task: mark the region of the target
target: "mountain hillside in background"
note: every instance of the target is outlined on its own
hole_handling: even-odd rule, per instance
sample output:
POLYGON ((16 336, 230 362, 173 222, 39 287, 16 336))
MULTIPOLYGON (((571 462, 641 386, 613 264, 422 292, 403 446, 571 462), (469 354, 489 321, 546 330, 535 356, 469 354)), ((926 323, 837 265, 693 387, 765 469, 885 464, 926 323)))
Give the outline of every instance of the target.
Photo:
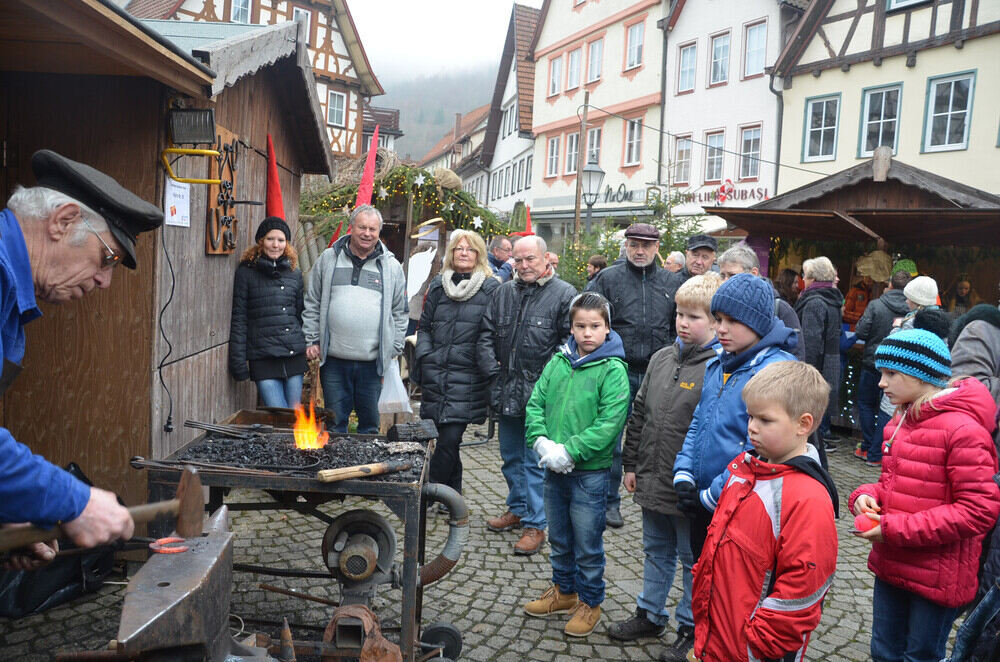
POLYGON ((396 142, 396 151, 400 156, 418 160, 428 152, 445 134, 454 128, 455 113, 464 113, 490 102, 497 74, 498 63, 473 69, 444 74, 421 75, 401 80, 381 80, 386 94, 372 99, 372 105, 399 109, 401 126, 404 136, 396 142))

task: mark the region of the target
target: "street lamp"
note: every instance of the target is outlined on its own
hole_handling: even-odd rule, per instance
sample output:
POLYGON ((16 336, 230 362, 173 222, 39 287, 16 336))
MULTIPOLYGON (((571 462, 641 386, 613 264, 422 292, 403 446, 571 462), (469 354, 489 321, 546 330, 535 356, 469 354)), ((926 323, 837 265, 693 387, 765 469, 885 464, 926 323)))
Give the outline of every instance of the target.
POLYGON ((582 182, 582 196, 583 200, 587 206, 587 211, 585 231, 589 234, 591 232, 592 220, 592 210, 593 206, 596 202, 601 189, 605 173, 599 166, 595 159, 592 156, 581 172, 582 182))

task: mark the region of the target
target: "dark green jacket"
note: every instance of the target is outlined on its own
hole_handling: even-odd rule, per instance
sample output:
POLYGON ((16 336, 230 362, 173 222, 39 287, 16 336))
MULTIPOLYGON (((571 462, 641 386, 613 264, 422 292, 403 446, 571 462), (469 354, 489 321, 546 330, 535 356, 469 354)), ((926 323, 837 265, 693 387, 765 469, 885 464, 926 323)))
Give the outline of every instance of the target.
POLYGON ((546 365, 533 390, 526 408, 526 440, 530 447, 540 435, 566 447, 578 470, 596 470, 610 468, 613 450, 626 419, 629 401, 629 384, 621 339, 611 330, 608 340, 592 354, 579 359, 572 337, 546 365))

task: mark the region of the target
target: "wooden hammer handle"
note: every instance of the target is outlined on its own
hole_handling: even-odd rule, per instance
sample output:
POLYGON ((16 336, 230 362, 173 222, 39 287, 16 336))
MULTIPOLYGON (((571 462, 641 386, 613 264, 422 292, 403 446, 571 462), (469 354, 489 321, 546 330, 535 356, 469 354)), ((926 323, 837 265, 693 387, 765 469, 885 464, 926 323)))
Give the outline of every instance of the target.
MULTIPOLYGON (((0 529, 0 553, 28 546, 34 543, 43 542, 66 537, 63 529, 58 525, 48 529, 32 526, 0 529)), ((179 498, 137 506, 128 509, 131 516, 136 523, 142 523, 149 522, 161 515, 175 514, 179 512, 180 502, 179 498)))
POLYGON ((320 482, 329 483, 368 476, 372 476, 406 470, 413 465, 409 462, 389 462, 376 463, 317 471, 317 478, 320 482))

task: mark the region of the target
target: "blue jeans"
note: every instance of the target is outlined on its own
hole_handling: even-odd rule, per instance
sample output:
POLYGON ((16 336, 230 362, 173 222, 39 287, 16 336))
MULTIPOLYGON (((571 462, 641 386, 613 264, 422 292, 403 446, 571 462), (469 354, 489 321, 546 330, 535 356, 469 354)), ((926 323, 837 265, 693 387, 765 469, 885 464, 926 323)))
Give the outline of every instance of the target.
POLYGON ((682 571, 683 594, 674 614, 680 626, 694 627, 691 602, 693 574, 692 567, 694 562, 690 541, 690 519, 681 515, 666 515, 643 507, 643 544, 645 556, 643 572, 643 588, 637 599, 637 605, 646 611, 647 620, 659 626, 667 625, 669 614, 665 607, 667 598, 674 581, 677 558, 681 559, 682 571))
POLYGON ((871 655, 874 662, 938 662, 944 658, 948 636, 960 609, 941 606, 905 590, 886 583, 876 577, 874 586, 871 655))
POLYGON ((320 376, 326 406, 334 412, 335 420, 333 431, 342 434, 347 434, 349 417, 352 411, 358 412, 358 434, 377 434, 379 426, 378 402, 382 387, 382 380, 377 371, 376 361, 360 361, 344 360, 329 356, 321 367, 320 376))
POLYGON ((303 375, 295 375, 284 379, 269 379, 256 382, 260 397, 265 407, 277 407, 288 408, 300 404, 301 400, 303 375))
POLYGON ((881 435, 876 436, 877 427, 877 418, 882 392, 878 385, 880 378, 880 372, 868 367, 863 367, 859 378, 857 395, 861 429, 863 440, 861 448, 869 453, 869 459, 878 460, 881 456, 881 447, 882 439, 881 435), (877 457, 872 457, 873 453, 877 457))
MULTIPOLYGON (((621 499, 619 488, 622 482, 623 472, 622 445, 623 429, 619 434, 613 449, 612 466, 608 474, 608 491, 607 506, 608 510, 619 510, 621 499)), ((644 377, 645 372, 634 371, 629 367, 628 374, 630 392, 628 414, 631 415, 632 403, 644 377)))
POLYGON ((592 607, 599 606, 605 599, 603 532, 606 524, 606 508, 607 470, 585 471, 581 470, 563 474, 546 471, 544 485, 544 503, 549 522, 550 561, 553 571, 552 580, 562 593, 577 593, 580 600, 592 607))
POLYGON ((506 502, 510 512, 521 517, 523 526, 545 530, 547 524, 543 493, 545 470, 538 467, 539 459, 537 453, 525 444, 525 418, 500 415, 499 419, 498 434, 501 456, 503 461, 502 472, 508 486, 509 492, 506 502))

